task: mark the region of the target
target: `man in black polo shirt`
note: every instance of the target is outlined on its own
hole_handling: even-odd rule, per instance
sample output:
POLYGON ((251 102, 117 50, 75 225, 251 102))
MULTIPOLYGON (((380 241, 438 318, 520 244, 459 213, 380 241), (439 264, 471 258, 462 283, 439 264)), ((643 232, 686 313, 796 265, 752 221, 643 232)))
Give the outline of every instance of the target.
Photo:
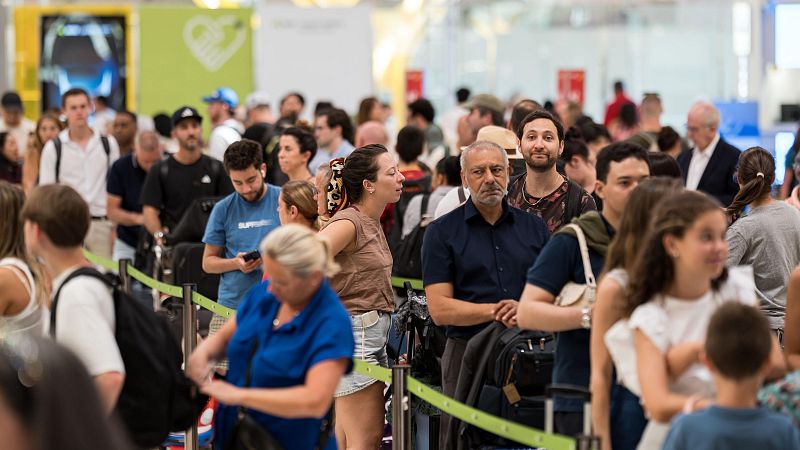
MULTIPOLYGON (((553 332, 557 332, 556 356, 552 380, 553 384, 567 384, 588 387, 590 371, 589 351, 590 347, 591 308, 579 305, 562 307, 554 305, 555 299, 568 282, 585 283, 585 274, 576 233, 570 229, 562 229, 555 233, 527 273, 527 283, 520 299, 518 318, 520 328, 553 332)), ((650 175, 647 151, 636 145, 624 142, 619 142, 610 145, 599 152, 597 159, 597 172, 596 193, 603 201, 604 208, 602 213, 592 211, 582 215, 574 221, 583 231, 586 238, 591 269, 596 279, 600 277, 607 248, 620 222, 628 196, 638 184, 650 175)), ((573 437, 582 432, 583 403, 578 400, 556 398, 554 408, 554 432, 573 437)))
POLYGON ((223 197, 233 192, 233 186, 220 161, 214 159, 202 153, 201 134, 201 117, 195 108, 184 106, 175 111, 172 117, 173 128, 172 135, 179 143, 179 150, 168 158, 155 164, 149 172, 142 190, 141 201, 143 207, 144 225, 149 233, 153 234, 156 240, 161 240, 165 232, 175 227, 193 200, 203 197, 223 197))
POLYGON ((138 135, 133 152, 117 160, 110 169, 107 184, 107 213, 110 220, 117 225, 117 237, 114 244, 113 255, 113 260, 129 259, 133 262, 140 234, 140 228, 144 221, 140 199, 141 192, 147 173, 154 164, 162 159, 162 149, 157 134, 151 131, 145 131, 138 135))
MULTIPOLYGON (((508 154, 499 145, 486 141, 478 141, 465 149, 461 154, 462 176, 472 194, 465 204, 430 224, 425 234, 422 253, 423 277, 431 317, 437 324, 446 326, 447 342, 442 361, 442 383, 444 394, 453 397, 463 355, 469 339, 496 319, 510 327, 516 325, 517 301, 524 287, 527 268, 532 264, 548 239, 548 231, 541 218, 510 206, 505 198, 508 179, 508 154)), ((449 418, 443 417, 442 429, 447 429, 449 418)))

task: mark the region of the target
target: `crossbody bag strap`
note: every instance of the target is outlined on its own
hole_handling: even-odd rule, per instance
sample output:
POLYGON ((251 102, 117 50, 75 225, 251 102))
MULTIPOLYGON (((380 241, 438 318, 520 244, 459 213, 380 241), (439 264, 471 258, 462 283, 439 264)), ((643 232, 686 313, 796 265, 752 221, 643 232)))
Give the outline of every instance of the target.
POLYGON ((588 252, 588 247, 584 233, 581 227, 576 224, 568 224, 566 226, 574 230, 576 234, 579 245, 585 276, 586 284, 592 287, 596 287, 596 281, 592 269, 588 252))
MULTIPOLYGON (((255 341, 253 344, 250 354, 248 363, 245 374, 244 388, 250 388, 252 369, 253 361, 256 355, 258 348, 258 336, 255 336, 255 341)), ((238 413, 240 417, 246 414, 246 408, 240 405, 238 409, 238 413)))

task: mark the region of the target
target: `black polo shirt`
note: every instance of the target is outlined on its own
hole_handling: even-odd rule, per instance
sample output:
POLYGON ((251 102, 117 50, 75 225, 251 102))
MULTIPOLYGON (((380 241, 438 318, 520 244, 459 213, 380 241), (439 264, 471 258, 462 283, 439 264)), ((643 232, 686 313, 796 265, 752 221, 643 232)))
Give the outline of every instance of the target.
MULTIPOLYGON (((142 206, 139 201, 142 189, 147 173, 138 164, 133 154, 129 154, 116 160, 109 171, 107 186, 107 193, 120 197, 122 200, 121 206, 124 210, 138 213, 142 213, 142 206)), ((137 246, 141 226, 129 226, 117 225, 117 237, 127 244, 133 247, 137 246)))
MULTIPOLYGON (((541 218, 509 205, 505 197, 502 202, 503 212, 500 218, 494 225, 490 225, 480 214, 470 198, 465 204, 428 225, 424 238, 422 254, 423 281, 425 286, 440 283, 452 283, 454 298, 474 303, 495 303, 504 299, 519 299, 525 286, 527 269, 533 264, 549 237, 547 227, 541 218)), ((466 327, 447 326, 447 337, 468 339, 485 327, 488 323, 466 327)))

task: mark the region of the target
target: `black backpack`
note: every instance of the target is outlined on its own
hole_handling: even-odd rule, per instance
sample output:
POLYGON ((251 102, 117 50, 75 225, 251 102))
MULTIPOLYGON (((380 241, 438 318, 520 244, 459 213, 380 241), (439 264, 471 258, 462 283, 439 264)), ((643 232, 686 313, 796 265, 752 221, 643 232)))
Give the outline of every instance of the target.
POLYGON ((421 255, 424 236, 427 224, 424 216, 428 205, 430 194, 422 194, 420 210, 420 223, 415 226, 409 234, 401 238, 399 242, 393 247, 393 260, 392 275, 405 278, 422 279, 422 259, 421 255))
MULTIPOLYGON (((551 383, 555 354, 555 336, 551 333, 515 328, 503 330, 494 347, 490 349, 495 357, 490 357, 486 369, 484 382, 474 407, 507 420, 539 429, 544 429, 545 413, 545 387, 551 383)), ((484 445, 513 446, 518 444, 463 423, 461 427, 462 438, 468 442, 468 448, 477 448, 484 445)))
POLYGON ((124 384, 116 406, 116 411, 128 431, 133 442, 140 447, 157 447, 163 443, 171 431, 188 429, 196 420, 207 399, 194 393, 193 384, 181 371, 182 357, 181 348, 171 332, 165 319, 146 307, 120 288, 119 279, 112 275, 105 275, 92 268, 79 268, 67 277, 56 292, 52 303, 50 319, 50 333, 55 339, 57 309, 61 289, 72 279, 83 276, 99 279, 112 288, 115 314, 115 337, 126 371, 124 384))

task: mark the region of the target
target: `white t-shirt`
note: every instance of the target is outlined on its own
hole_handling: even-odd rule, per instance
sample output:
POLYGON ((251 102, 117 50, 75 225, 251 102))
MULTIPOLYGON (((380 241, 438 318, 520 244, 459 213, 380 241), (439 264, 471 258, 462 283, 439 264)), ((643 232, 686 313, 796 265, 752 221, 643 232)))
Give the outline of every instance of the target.
MULTIPOLYGON (((115 139, 109 135, 108 139, 110 151, 108 157, 103 147, 100 134, 95 131, 88 143, 85 150, 69 139, 69 130, 65 129, 58 134, 62 144, 62 153, 60 165, 59 183, 73 187, 88 204, 91 216, 106 216, 107 198, 106 184, 108 169, 119 157, 119 148, 115 139)), ((45 144, 41 158, 39 176, 39 185, 55 183, 56 153, 54 141, 50 140, 45 144)))
MULTIPOLYGON (((736 301, 755 306, 757 305, 752 268, 748 266, 730 267, 727 280, 722 284, 717 292, 710 292, 696 300, 683 300, 663 295, 637 307, 628 320, 622 319, 609 329, 604 338, 618 373, 618 378, 627 388, 637 395, 642 395, 638 378, 635 348, 633 338, 633 330, 640 329, 665 356, 669 349, 681 343, 694 341, 705 342, 705 333, 712 314, 723 302, 736 301)), ((685 371, 677 380, 670 384, 670 391, 680 394, 711 397, 714 393, 713 379, 705 366, 697 363, 685 371)), ((607 274, 627 289, 627 281, 624 272, 620 270, 621 274, 613 271, 607 274)))
MULTIPOLYGON (((101 281, 87 276, 80 276, 69 281, 61 290, 56 311, 56 342, 72 350, 84 364, 90 375, 95 376, 110 372, 126 373, 115 337, 115 314, 111 289, 101 281)), ((57 292, 63 282, 77 267, 65 271, 53 281, 53 293, 57 292)))
MULTIPOLYGON (((463 204, 459 198, 459 193, 460 189, 456 188, 451 190, 439 201, 434 214, 434 219, 437 219, 449 213, 463 204)), ((470 196, 470 192, 468 188, 464 187, 463 192, 466 201, 470 196)))
POLYGON ((213 129, 209 137, 209 156, 223 162, 224 154, 229 145, 242 139, 242 135, 244 131, 241 123, 232 118, 227 120, 213 129))
POLYGON ((0 132, 8 132, 13 135, 17 144, 19 151, 19 157, 21 162, 27 150, 29 135, 35 132, 36 123, 27 118, 23 117, 18 125, 14 127, 10 127, 0 118, 0 132))

